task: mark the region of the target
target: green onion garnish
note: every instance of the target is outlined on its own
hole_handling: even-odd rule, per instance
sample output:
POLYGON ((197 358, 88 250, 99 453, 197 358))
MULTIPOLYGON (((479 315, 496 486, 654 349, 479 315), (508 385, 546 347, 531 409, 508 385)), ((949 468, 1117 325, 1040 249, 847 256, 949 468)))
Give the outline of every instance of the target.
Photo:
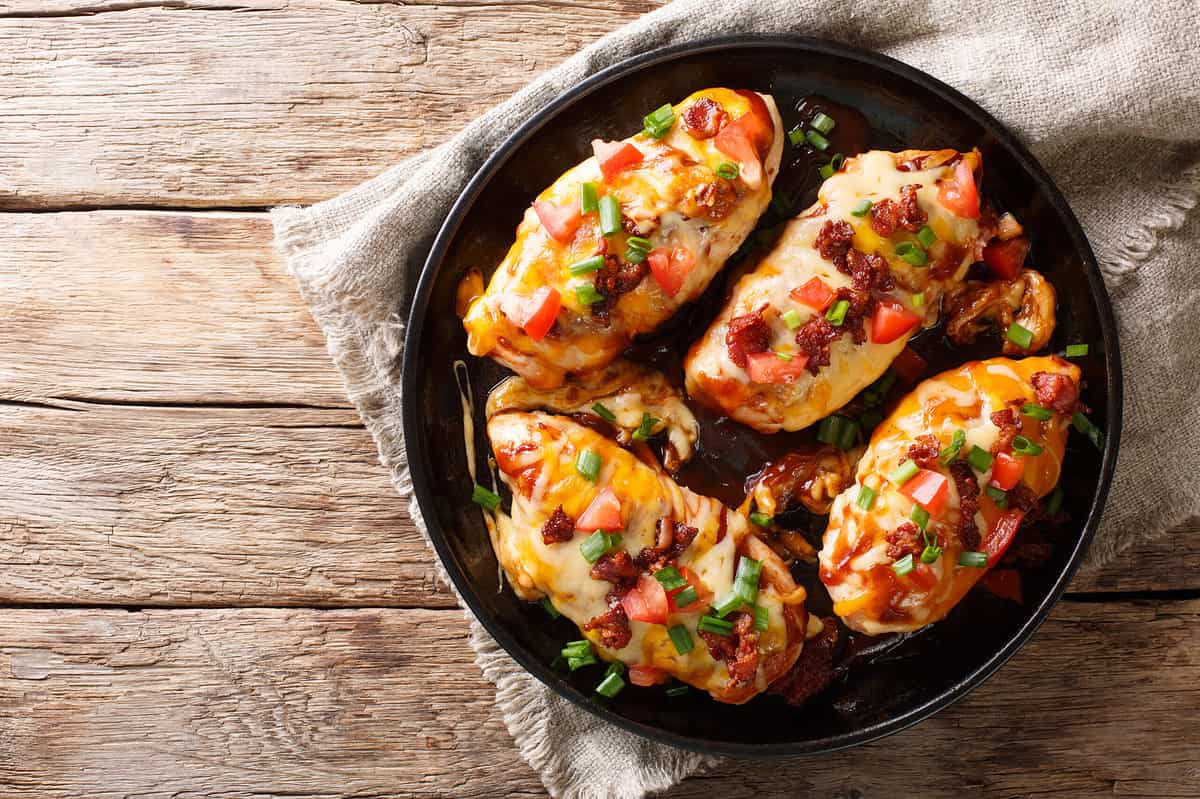
POLYGON ((544 596, 540 598, 539 603, 543 609, 551 619, 556 619, 562 615, 554 606, 549 597, 544 596))
POLYGON ((594 182, 582 182, 580 185, 580 207, 583 214, 594 212, 598 211, 598 185, 594 182))
POLYGON ((639 426, 632 435, 633 439, 639 441, 645 441, 651 436, 654 425, 660 421, 644 410, 639 426))
POLYGON ((798 146, 804 141, 805 135, 803 127, 799 125, 788 132, 788 139, 793 146, 798 146))
POLYGON ((592 410, 599 416, 609 422, 616 422, 616 417, 614 413, 601 403, 597 402, 592 406, 592 410))
POLYGON ((595 482, 598 478, 602 460, 599 454, 591 450, 584 449, 579 452, 576 459, 575 464, 576 471, 582 476, 590 481, 595 482))
POLYGON ((604 555, 616 547, 621 542, 621 535, 614 533, 609 533, 603 530, 597 530, 585 539, 580 545, 581 554, 588 563, 594 564, 604 555))
POLYGON ((841 326, 844 322, 850 304, 848 300, 843 299, 837 301, 833 306, 826 314, 826 318, 834 327, 841 326))
POLYGON ((743 557, 738 561, 734 584, 734 592, 747 604, 753 604, 757 598, 763 562, 749 558, 743 557))
POLYGON ((845 161, 844 155, 840 153, 835 153, 830 162, 829 165, 835 173, 841 169, 845 161))
POLYGON ((675 566, 667 566, 653 573, 656 580, 662 585, 665 590, 670 591, 680 588, 688 584, 686 580, 675 566))
POLYGON ((685 626, 681 624, 677 624, 669 628, 668 634, 676 650, 679 655, 685 655, 694 648, 694 640, 685 626))
POLYGON ((718 617, 722 618, 738 608, 745 602, 735 589, 717 600, 712 607, 712 613, 718 617))
POLYGON ((863 217, 867 215, 872 207, 872 201, 865 199, 855 205, 851 210, 851 214, 856 217, 863 217))
POLYGON ((846 451, 852 448, 857 439, 859 426, 854 420, 844 416, 835 414, 823 419, 819 426, 816 438, 820 442, 836 446, 841 450, 846 451))
POLYGON ((785 362, 790 362, 794 356, 790 353, 779 351, 775 351, 776 356, 781 360, 785 362))
POLYGON ((1014 321, 1007 330, 1006 335, 1009 341, 1015 344, 1022 349, 1029 349, 1033 340, 1033 333, 1029 330, 1018 323, 1014 321))
POLYGON ((927 544, 921 554, 920 559, 922 563, 930 564, 935 563, 942 553, 942 548, 932 544, 927 544))
POLYGON ((985 493, 999 508, 1007 508, 1007 492, 990 484, 985 487, 985 493))
POLYGON ((625 672, 625 664, 619 661, 614 661, 609 663, 605 671, 605 675, 614 674, 619 676, 623 676, 625 672))
POLYGON ((1072 415, 1072 423, 1076 430, 1086 435, 1096 448, 1103 450, 1105 442, 1104 432, 1081 413, 1077 411, 1072 415))
POLYGON ((958 557, 958 565, 967 567, 980 568, 986 568, 988 561, 988 556, 986 552, 972 551, 962 551, 958 557))
POLYGON ((737 178, 739 174, 739 167, 735 164, 728 162, 723 162, 716 167, 715 174, 719 177, 726 180, 733 180, 737 178))
POLYGON ((588 306, 604 300, 604 296, 598 292, 593 284, 589 283, 582 283, 575 286, 576 298, 580 304, 588 306))
POLYGON ((765 607, 755 605, 752 610, 755 618, 754 625, 755 630, 759 632, 766 632, 769 628, 769 610, 765 607))
POLYGON ((473 488, 472 497, 472 501, 486 510, 490 512, 494 512, 500 504, 500 497, 492 491, 482 486, 475 484, 473 488))
POLYGON ((1012 447, 1013 451, 1021 455, 1034 456, 1040 455, 1045 450, 1042 446, 1034 442, 1023 436, 1017 435, 1012 442, 1012 447))
POLYGON ((644 252, 648 252, 653 249, 653 245, 648 239, 637 236, 631 236, 626 239, 626 246, 630 249, 636 249, 644 252))
POLYGON ((912 460, 906 460, 890 473, 887 479, 898 486, 902 486, 915 476, 920 471, 920 467, 912 460))
POLYGON ((817 131, 813 130, 809 130, 805 136, 808 143, 819 151, 824 151, 828 149, 830 143, 827 138, 817 131))
POLYGON ((1089 354, 1089 344, 1085 343, 1083 344, 1071 344, 1066 346, 1065 351, 1065 356, 1069 358, 1082 357, 1089 354))
POLYGON ((577 276, 594 272, 600 269, 604 266, 604 257, 601 255, 595 255, 572 264, 569 268, 570 274, 577 276))
POLYGON ((700 617, 697 628, 700 631, 712 633, 720 635, 729 635, 733 629, 733 623, 710 615, 705 615, 700 617))
POLYGON ((836 126, 836 121, 831 117, 822 112, 818 112, 813 118, 811 123, 811 127, 823 134, 827 134, 836 126))
POLYGON ((989 452, 976 445, 970 449, 967 457, 967 461, 972 468, 981 473, 989 470, 993 462, 993 457, 989 452))
POLYGON ((923 306, 925 301, 925 297, 923 292, 919 292, 912 295, 911 300, 914 307, 919 307, 923 306))
POLYGON ((773 523, 773 517, 760 512, 753 512, 749 514, 750 521, 756 525, 762 527, 770 527, 773 523))
POLYGON ((620 204, 615 195, 607 194, 599 199, 598 204, 601 232, 604 236, 615 234, 621 231, 621 211, 620 204))
POLYGON ((636 248, 627 248, 624 258, 628 263, 635 264, 643 263, 647 256, 647 252, 636 248))
POLYGON ((1064 493, 1060 485, 1056 487, 1049 500, 1047 507, 1047 515, 1054 516, 1059 512, 1063 503, 1064 493))
POLYGON ((1027 402, 1022 405, 1020 411, 1025 416, 1041 421, 1047 421, 1053 418, 1053 411, 1038 404, 1031 402, 1027 402))
POLYGON ((682 684, 680 685, 676 685, 666 689, 665 694, 669 697, 674 698, 686 695, 691 691, 687 685, 682 684))
POLYGON ((582 657, 592 653, 591 644, 587 639, 582 639, 566 643, 560 652, 565 657, 582 657))
POLYGON ((625 686, 625 682, 622 677, 618 674, 610 672, 604 678, 595 688, 595 692, 607 698, 614 698, 625 686))
POLYGON ((902 576, 906 575, 912 571, 914 567, 914 560, 911 552, 893 563, 892 567, 897 575, 902 576))
POLYGON ((781 314, 781 318, 785 323, 789 330, 798 330, 803 324, 803 320, 799 312, 793 308, 781 314))
POLYGON ((939 453, 939 462, 943 465, 948 465, 958 458, 962 448, 965 445, 966 437, 964 429, 959 429, 954 432, 950 444, 939 453))
POLYGON ((921 247, 910 242, 902 242, 895 247, 896 255, 911 265, 918 267, 922 267, 926 265, 928 261, 928 257, 925 251, 921 247))
POLYGON ((928 225, 924 225, 916 234, 916 237, 921 246, 927 249, 938 240, 936 235, 928 225))
POLYGON ((693 586, 689 585, 673 597, 677 608, 684 608, 689 606, 698 600, 699 596, 696 590, 693 586))
POLYGON ((874 489, 864 485, 860 487, 856 503, 858 507, 866 511, 870 511, 877 496, 878 492, 874 489))
POLYGON ((671 128, 675 121, 675 117, 672 106, 669 104, 665 104, 644 117, 644 128, 647 135, 657 139, 662 138, 671 128))
POLYGON ((923 508, 915 503, 909 517, 922 531, 926 531, 930 518, 930 514, 923 508))
POLYGON ((831 162, 820 167, 818 171, 821 178, 824 179, 829 179, 837 172, 831 162))

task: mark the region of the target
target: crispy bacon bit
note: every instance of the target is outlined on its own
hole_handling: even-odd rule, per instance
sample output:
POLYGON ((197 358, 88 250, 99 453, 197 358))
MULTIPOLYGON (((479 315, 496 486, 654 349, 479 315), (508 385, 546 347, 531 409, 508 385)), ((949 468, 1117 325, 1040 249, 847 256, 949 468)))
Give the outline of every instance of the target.
POLYGON ((616 650, 624 648, 629 642, 632 636, 628 617, 620 604, 614 604, 608 611, 592 619, 581 627, 584 631, 599 630, 602 644, 607 648, 616 650))
POLYGON ((865 321, 875 312, 877 302, 870 293, 844 288, 837 289, 835 302, 839 300, 846 300, 850 303, 841 326, 835 329, 835 337, 849 332, 855 344, 862 344, 866 339, 865 321))
POLYGON ((590 576, 594 579, 610 582, 621 593, 630 589, 636 581, 640 571, 633 558, 624 550, 604 555, 591 567, 590 576))
POLYGON ((854 291, 861 293, 869 293, 871 289, 877 289, 884 292, 892 290, 895 286, 895 282, 884 258, 876 254, 868 255, 851 248, 839 268, 844 272, 852 276, 854 291))
POLYGON ((697 633, 705 642, 712 658, 726 663, 733 685, 744 685, 753 681, 757 675, 759 660, 758 644, 759 634, 754 628, 754 616, 743 611, 738 611, 729 615, 727 620, 733 623, 733 632, 730 636, 719 635, 701 630, 697 633))
POLYGON ((918 184, 911 184, 901 187, 901 198, 898 208, 898 223, 903 229, 914 233, 920 230, 928 220, 928 216, 919 206, 917 199, 918 184))
POLYGON ((713 137, 725 123, 728 116, 718 103, 707 97, 702 97, 683 113, 683 128, 693 139, 702 140, 713 137))
POLYGON ((770 328, 762 317, 761 310, 753 313, 737 316, 730 320, 726 335, 726 343, 730 359, 737 367, 746 368, 749 354, 768 351, 770 344, 770 328))
POLYGON ((555 511, 544 524, 541 532, 544 543, 548 546, 552 544, 571 540, 574 534, 574 521, 564 511, 560 504, 555 511))
POLYGON ((623 261, 613 255, 605 255, 604 266, 595 274, 594 287, 605 298, 591 305, 591 314, 606 326, 610 323, 611 310, 615 306, 621 295, 633 291, 640 283, 648 271, 648 266, 645 262, 634 264, 623 261))
POLYGON ((693 218, 704 216, 713 221, 718 221, 728 216, 737 202, 737 191, 729 181, 717 180, 719 181, 702 183, 689 189, 683 203, 683 207, 687 216, 693 218))
POLYGON ((1019 423, 1015 413, 1009 408, 990 414, 990 422, 999 429, 998 437, 991 447, 991 454, 996 454, 1007 451, 1011 448, 1012 442, 1019 431, 1019 423))
POLYGON ((658 523, 655 546, 643 548, 636 558, 638 563, 642 568, 654 572, 664 567, 681 556, 698 534, 698 529, 673 520, 664 516, 658 523))
POLYGON ((1035 390, 1036 398, 1039 404, 1065 414, 1074 412, 1077 406, 1079 397, 1078 386, 1069 376, 1057 373, 1039 372, 1032 375, 1031 382, 1035 390))
POLYGON ((959 460, 951 464, 950 472, 956 486, 959 497, 959 520, 957 534, 962 545, 966 550, 977 551, 981 541, 979 529, 975 521, 975 515, 978 509, 979 486, 971 467, 964 461, 959 460))
POLYGON ((824 617, 822 631, 806 642, 796 662, 788 672, 777 680, 768 688, 769 692, 781 695, 790 705, 799 705, 826 688, 834 677, 833 663, 840 637, 836 619, 832 617, 824 617))
POLYGON ((824 315, 818 314, 811 317, 796 333, 795 339, 799 350, 808 356, 806 367, 813 375, 817 374, 820 367, 830 365, 830 343, 839 336, 839 329, 831 325, 824 315))
POLYGON ((935 470, 938 466, 938 457, 940 450, 940 443, 936 437, 930 434, 924 434, 919 436, 914 444, 910 445, 907 452, 908 458, 923 468, 935 470))
POLYGON ((923 540, 919 528, 911 521, 902 522, 896 529, 885 534, 885 539, 888 543, 887 552, 888 557, 897 560, 908 554, 919 555, 923 548, 923 540))
POLYGON ((885 239, 895 233, 899 223, 900 209, 897 203, 890 199, 882 199, 872 204, 870 211, 870 221, 873 232, 885 239))
POLYGON ((1009 507, 1015 509, 1028 513, 1038 507, 1038 498, 1032 490, 1022 483, 1018 483, 1011 489, 1007 493, 1007 503, 1009 507))
POLYGON ((844 221, 827 220, 818 234, 814 243, 814 247, 823 258, 838 263, 842 261, 850 247, 854 232, 850 224, 844 221))

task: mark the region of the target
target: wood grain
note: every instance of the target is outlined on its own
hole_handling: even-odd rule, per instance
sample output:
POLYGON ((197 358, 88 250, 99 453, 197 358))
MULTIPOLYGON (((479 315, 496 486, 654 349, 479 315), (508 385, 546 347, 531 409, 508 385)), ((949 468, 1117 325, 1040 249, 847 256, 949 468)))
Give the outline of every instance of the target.
MULTIPOLYGON (((492 704, 492 689, 479 675, 463 638, 465 625, 457 611, 397 610, 221 610, 125 612, 90 610, 0 610, 0 704, 8 721, 0 747, 0 783, 6 796, 54 799, 61 797, 348 797, 353 796, 486 797, 543 795, 534 774, 519 760, 492 704)), ((749 796, 894 797, 898 781, 917 786, 923 797, 1047 797, 1200 795, 1200 617, 1200 601, 1172 602, 1063 603, 1026 649, 977 691, 950 709, 895 737, 857 750, 778 764, 732 763, 668 792, 669 797, 749 796)))

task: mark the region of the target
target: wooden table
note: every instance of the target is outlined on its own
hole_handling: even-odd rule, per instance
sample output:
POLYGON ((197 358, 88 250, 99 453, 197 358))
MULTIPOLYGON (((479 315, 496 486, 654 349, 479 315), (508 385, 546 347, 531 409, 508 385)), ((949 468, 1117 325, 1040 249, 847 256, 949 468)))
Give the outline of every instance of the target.
MULTIPOLYGON (((0 2, 0 783, 3 797, 537 796, 541 783, 516 753, 465 643, 465 628, 342 391, 319 334, 272 248, 268 206, 322 200, 441 140, 578 47, 656 5, 615 0, 377 4, 321 0, 4 0, 0 2)), ((769 766, 734 763, 680 785, 669 796, 1200 796, 1200 546, 1183 531, 1102 571, 1081 576, 1031 644, 972 696, 913 730, 850 753, 769 766)))

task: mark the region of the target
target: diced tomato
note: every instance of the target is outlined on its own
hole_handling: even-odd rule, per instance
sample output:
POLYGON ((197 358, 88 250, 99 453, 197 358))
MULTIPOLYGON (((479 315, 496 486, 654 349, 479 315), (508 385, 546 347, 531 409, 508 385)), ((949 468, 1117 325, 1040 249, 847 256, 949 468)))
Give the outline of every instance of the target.
POLYGON ((675 598, 678 594, 685 590, 687 586, 682 587, 669 592, 668 597, 670 612, 698 612, 704 608, 711 599, 709 592, 695 573, 686 567, 681 566, 677 568, 688 584, 696 590, 698 599, 688 605, 682 606, 677 605, 675 598))
POLYGON ((621 503, 611 488, 606 487, 595 497, 580 516, 576 523, 576 529, 583 532, 591 532, 602 529, 608 531, 620 530, 624 528, 621 512, 621 503))
POLYGON ((1022 475, 1024 468, 1024 459, 1019 456, 1014 456, 1007 453, 1000 453, 995 457, 992 467, 992 474, 990 483, 997 488, 1007 491, 1014 487, 1022 475))
POLYGON ((621 603, 629 619, 651 623, 665 624, 667 620, 668 604, 666 593, 659 581, 647 573, 643 573, 639 577, 636 587, 622 597, 621 603))
POLYGON ((641 162, 644 154, 633 144, 626 142, 606 142, 596 138, 592 143, 594 154, 605 180, 609 181, 626 168, 641 162))
POLYGON ((675 297, 694 267, 695 261, 694 255, 687 248, 681 247, 670 248, 658 248, 653 250, 646 256, 652 273, 657 283, 668 296, 675 297))
POLYGON ((921 469, 917 474, 906 482, 900 489, 901 493, 921 506, 933 517, 938 517, 944 509, 949 497, 949 483, 945 475, 928 469, 921 469))
POLYGON ((716 148, 741 164, 740 175, 744 182, 752 188, 757 188, 762 182, 762 159, 770 149, 774 136, 774 126, 769 112, 761 97, 751 91, 738 91, 750 104, 749 111, 721 128, 713 141, 716 148))
POLYGON ((892 368, 903 382, 910 384, 914 384, 918 382, 928 368, 927 362, 910 347, 906 347, 892 363, 892 368))
POLYGON ((979 218, 980 208, 978 193, 971 167, 964 158, 956 165, 952 179, 942 180, 938 186, 938 198, 940 203, 957 216, 965 218, 979 218))
POLYGON ((1028 240, 1024 237, 1017 237, 1004 242, 994 241, 983 250, 983 258, 990 270, 999 277, 1008 280, 1015 279, 1022 270, 1030 245, 1028 240))
POLYGON ((993 566, 1000 560, 1015 536, 1025 512, 1018 510, 1010 510, 1001 515, 986 542, 985 550, 988 556, 988 567, 993 566))
POLYGON ((1014 569, 998 569, 987 572, 980 581, 985 589, 1000 597, 1014 601, 1021 605, 1022 601, 1022 587, 1020 573, 1014 569))
POLYGON ((561 306, 561 297, 558 291, 552 287, 542 286, 529 300, 525 307, 528 313, 522 326, 525 333, 534 340, 541 340, 553 326, 561 306))
POLYGON ((894 301, 882 300, 877 303, 877 308, 871 322, 871 340, 876 343, 883 344, 891 343, 908 333, 919 325, 922 318, 894 301))
POLYGON ((664 670, 653 666, 635 665, 637 664, 628 666, 628 675, 631 683, 637 686, 648 687, 666 682, 669 678, 668 673, 664 670))
POLYGON ((792 289, 789 296, 793 299, 818 311, 825 311, 833 302, 835 295, 834 291, 820 278, 814 277, 800 287, 792 289))
POLYGON ((582 221, 582 214, 578 203, 572 203, 561 206, 549 201, 534 201, 533 207, 541 223, 549 235, 561 244, 569 244, 582 221))
POLYGON ((804 373, 809 356, 805 354, 795 353, 789 361, 781 358, 774 352, 768 351, 748 355, 747 371, 752 382, 764 384, 791 384, 800 378, 804 373))

